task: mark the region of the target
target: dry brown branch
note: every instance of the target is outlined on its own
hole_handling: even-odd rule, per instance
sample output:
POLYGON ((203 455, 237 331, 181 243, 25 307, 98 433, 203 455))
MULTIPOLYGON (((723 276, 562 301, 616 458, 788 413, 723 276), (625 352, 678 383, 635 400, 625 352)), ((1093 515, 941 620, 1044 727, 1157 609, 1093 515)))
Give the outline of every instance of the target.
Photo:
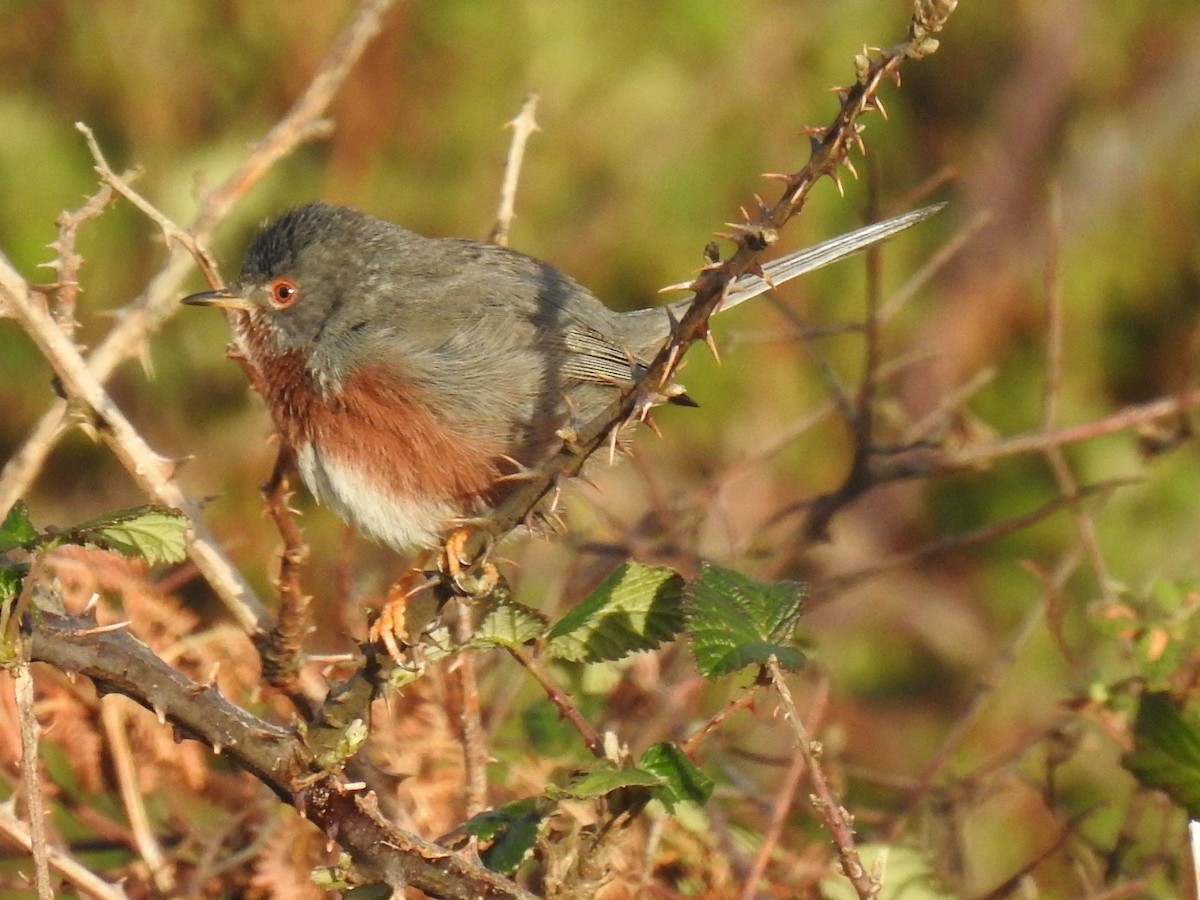
POLYGON ((101 718, 122 801, 136 847, 149 868, 155 887, 166 896, 175 891, 176 885, 171 866, 153 831, 138 781, 138 766, 134 759, 127 732, 127 722, 123 705, 129 701, 120 695, 101 698, 101 718))
POLYGON ((295 732, 270 724, 224 699, 212 686, 192 682, 122 630, 98 632, 80 620, 43 612, 33 624, 30 659, 48 663, 63 671, 86 675, 101 689, 123 693, 181 730, 236 761, 284 800, 299 807, 308 819, 337 839, 354 860, 352 871, 365 883, 381 881, 395 888, 410 885, 437 897, 532 897, 512 882, 443 849, 404 832, 386 822, 375 807, 373 796, 343 789, 338 774, 325 771, 308 746, 295 732))
MULTIPOLYGON (((127 900, 127 895, 121 886, 103 880, 64 851, 56 847, 48 846, 46 852, 48 863, 55 873, 81 892, 96 900, 127 900)), ((26 824, 18 819, 13 812, 13 800, 0 803, 0 834, 28 852, 33 853, 33 839, 26 824)), ((52 893, 46 896, 54 897, 52 893)))
POLYGON ((250 633, 264 630, 269 620, 265 610, 242 575, 227 559, 203 523, 199 506, 184 494, 174 477, 176 463, 156 453, 119 409, 89 369, 75 346, 57 325, 41 300, 35 297, 7 260, 0 256, 0 297, 13 312, 54 370, 68 395, 84 404, 93 418, 93 423, 123 465, 147 494, 159 502, 182 512, 188 517, 192 534, 189 551, 192 561, 210 582, 240 625, 250 633))
POLYGON ((800 718, 778 661, 772 656, 767 667, 774 687, 780 698, 785 716, 795 733, 799 752, 805 763, 814 792, 812 801, 819 817, 831 834, 838 851, 842 872, 850 882, 861 900, 872 900, 881 890, 880 881, 863 867, 855 842, 852 816, 843 806, 825 776, 819 757, 822 750, 818 743, 810 739, 806 729, 800 718))
POLYGON ((525 99, 518 115, 508 123, 508 127, 512 128, 513 134, 506 163, 497 218, 487 240, 502 246, 507 246, 509 230, 515 215, 515 199, 526 145, 530 136, 539 129, 536 121, 535 114, 539 99, 537 93, 531 93, 525 99))
POLYGON ((301 576, 310 552, 290 506, 295 468, 294 454, 291 448, 281 441, 272 473, 262 489, 265 506, 284 542, 280 557, 280 569, 276 581, 279 609, 274 626, 256 641, 263 663, 263 676, 267 683, 282 690, 300 709, 311 711, 301 689, 300 678, 303 661, 303 641, 310 629, 309 610, 311 597, 304 592, 301 576))
POLYGON ((35 867, 35 882, 39 900, 53 900, 53 891, 49 874, 49 846, 47 842, 45 819, 46 813, 39 761, 39 727, 35 714, 34 703, 35 699, 33 679, 30 671, 28 639, 22 634, 17 636, 20 657, 11 668, 15 699, 20 721, 21 743, 21 771, 27 809, 29 844, 35 867))

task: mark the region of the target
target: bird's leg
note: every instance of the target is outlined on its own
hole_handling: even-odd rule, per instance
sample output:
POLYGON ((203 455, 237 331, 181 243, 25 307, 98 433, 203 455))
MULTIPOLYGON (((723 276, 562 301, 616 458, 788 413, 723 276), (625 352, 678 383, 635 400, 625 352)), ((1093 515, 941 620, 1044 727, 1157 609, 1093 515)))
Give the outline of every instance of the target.
POLYGON ((389 590, 378 616, 369 626, 368 639, 373 643, 382 643, 391 659, 399 665, 405 662, 401 646, 408 647, 410 636, 407 619, 408 606, 412 598, 430 586, 437 579, 431 579, 427 573, 417 567, 412 569, 394 583, 389 590))
POLYGON ((466 551, 473 532, 469 527, 460 527, 450 533, 444 541, 439 562, 439 569, 459 593, 469 598, 475 599, 490 595, 500 582, 500 572, 488 559, 492 541, 488 540, 484 549, 475 555, 466 551))

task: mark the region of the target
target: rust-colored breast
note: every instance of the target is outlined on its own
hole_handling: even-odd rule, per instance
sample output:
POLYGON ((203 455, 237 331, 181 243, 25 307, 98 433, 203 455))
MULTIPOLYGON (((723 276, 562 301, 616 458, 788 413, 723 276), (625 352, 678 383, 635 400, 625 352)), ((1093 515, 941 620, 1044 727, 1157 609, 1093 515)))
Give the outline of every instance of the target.
POLYGON ((267 345, 267 337, 260 328, 249 327, 243 330, 247 351, 258 371, 254 386, 263 397, 281 434, 297 449, 312 444, 326 458, 353 469, 395 499, 414 498, 450 501, 467 513, 474 498, 489 496, 499 474, 496 463, 503 449, 472 444, 449 427, 419 397, 419 389, 392 368, 365 365, 344 379, 340 392, 323 397, 307 369, 302 352, 274 353, 267 345))

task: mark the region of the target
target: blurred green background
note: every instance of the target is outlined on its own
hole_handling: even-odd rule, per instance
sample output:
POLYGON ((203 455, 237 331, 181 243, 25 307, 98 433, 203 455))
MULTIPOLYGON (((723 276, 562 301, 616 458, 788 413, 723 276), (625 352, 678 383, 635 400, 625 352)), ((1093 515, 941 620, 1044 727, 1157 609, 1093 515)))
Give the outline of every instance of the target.
MULTIPOLYGON (((975 438, 1034 430, 1042 418, 1047 264, 1060 266, 1066 334, 1060 422, 1084 422, 1193 383, 1200 243, 1200 5, 1182 0, 1149 4, 1060 0, 1003 4, 966 1, 954 16, 935 57, 903 69, 903 87, 883 90, 889 119, 869 116, 861 181, 823 182, 783 238, 788 249, 859 225, 873 189, 887 213, 934 198, 950 200, 947 211, 888 245, 883 262, 886 297, 984 211, 991 219, 884 329, 884 356, 907 361, 882 387, 884 439, 896 437, 971 378, 990 368, 994 377, 966 405, 975 438), (1062 195, 1062 231, 1047 226, 1052 185, 1062 195)), ((861 0, 629 3, 441 0, 398 4, 332 107, 333 134, 284 159, 239 205, 213 243, 225 276, 235 273, 250 229, 265 217, 314 197, 354 205, 427 234, 485 237, 493 220, 511 119, 528 91, 540 93, 539 126, 526 155, 511 245, 556 264, 615 306, 644 306, 701 264, 704 244, 757 193, 776 195, 759 173, 799 169, 807 155, 804 126, 828 124, 860 47, 901 38, 910 4, 861 0)), ((114 167, 141 166, 138 190, 183 224, 195 213, 197 190, 222 180, 302 90, 351 9, 351 3, 227 2, 5 2, 0 2, 0 248, 31 281, 46 280, 57 212, 78 206, 97 184, 76 120, 92 126, 114 167)), ((792 506, 839 483, 849 461, 846 431, 829 416, 761 461, 756 456, 822 403, 828 391, 789 317, 762 301, 729 314, 716 327, 723 365, 696 351, 684 379, 703 409, 664 411, 661 440, 643 433, 638 456, 574 500, 575 541, 629 547, 646 559, 698 553, 765 577, 801 578, 815 585, 931 541, 1028 512, 1057 495, 1045 460, 1034 456, 928 483, 897 484, 870 494, 835 518, 829 545, 802 547, 792 506)), ((1062 513, 1017 535, 906 567, 822 602, 807 619, 816 659, 832 678, 834 742, 857 773, 850 802, 889 804, 876 776, 913 777, 927 763, 1043 595, 1040 577, 1080 551, 1074 521, 1062 513)), ((221 356, 227 333, 220 316, 183 310, 109 383, 118 402, 162 454, 195 457, 181 475, 192 495, 211 496, 209 523, 264 591, 276 542, 255 493, 273 459, 267 416, 238 368, 221 356)), ((1110 575, 1136 599, 1152 582, 1192 577, 1200 540, 1200 483, 1192 444, 1146 464, 1128 432, 1067 449, 1079 479, 1139 478, 1091 509, 1110 575)), ((1094 682, 1119 678, 1131 663, 1088 612, 1100 596, 1095 572, 1082 564, 1057 595, 1073 657, 1067 660, 1043 626, 1022 646, 951 765, 959 774, 996 758, 1037 767, 1021 749, 1061 717, 1062 703, 1094 682)), ((94 344, 162 262, 158 231, 126 202, 84 228, 79 341, 94 344)), ((36 522, 66 524, 144 499, 104 448, 76 430, 63 438, 28 496, 36 522)), ((12 320, 0 320, 0 462, 12 455, 53 396, 48 368, 12 320)), ((973 809, 970 840, 994 849, 966 862, 967 884, 982 889, 1011 873, 1054 829, 1048 824, 1012 838, 1012 821, 1035 821, 1031 797, 1012 787, 973 809)), ((781 292, 780 302, 806 323, 861 319, 865 281, 861 261, 815 274, 781 292)), ((1131 781, 1112 765, 1120 748, 1089 731, 1078 766, 1077 811, 1101 798, 1109 805, 1087 825, 1098 842, 1113 840, 1131 781)), ((559 543, 525 549, 519 585, 528 601, 550 606, 570 599, 566 563, 589 571, 559 543)), ((330 514, 314 509, 303 524, 316 549, 311 584, 328 585, 343 541, 330 514)), ((377 592, 399 565, 388 553, 360 546, 354 592, 377 592)), ((861 340, 852 334, 817 343, 839 377, 853 384, 861 367, 861 340)), ((787 737, 765 720, 725 734, 730 745, 787 747, 787 737)), ((779 770, 743 762, 767 786, 779 770)), ((329 629, 315 643, 342 647, 342 631, 329 629)))

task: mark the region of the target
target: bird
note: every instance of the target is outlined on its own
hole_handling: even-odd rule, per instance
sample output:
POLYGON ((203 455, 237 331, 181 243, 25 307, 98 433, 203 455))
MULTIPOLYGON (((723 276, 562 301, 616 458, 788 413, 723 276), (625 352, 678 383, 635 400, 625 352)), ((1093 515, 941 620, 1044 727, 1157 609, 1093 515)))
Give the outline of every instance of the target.
MULTIPOLYGON (((667 341, 690 300, 624 312, 611 309, 579 283, 547 263, 500 245, 459 238, 429 238, 350 207, 313 202, 287 211, 260 228, 249 243, 239 275, 225 287, 185 296, 183 304, 229 310, 236 343, 279 433, 294 450, 299 476, 315 498, 367 537, 402 552, 437 546, 455 524, 487 514, 514 489, 520 472, 534 470, 562 446, 564 433, 598 415, 641 373, 667 341)), ((728 309, 799 275, 835 262, 923 221, 942 207, 936 204, 886 219, 762 265, 760 274, 745 274, 731 283, 719 309, 728 309)))

